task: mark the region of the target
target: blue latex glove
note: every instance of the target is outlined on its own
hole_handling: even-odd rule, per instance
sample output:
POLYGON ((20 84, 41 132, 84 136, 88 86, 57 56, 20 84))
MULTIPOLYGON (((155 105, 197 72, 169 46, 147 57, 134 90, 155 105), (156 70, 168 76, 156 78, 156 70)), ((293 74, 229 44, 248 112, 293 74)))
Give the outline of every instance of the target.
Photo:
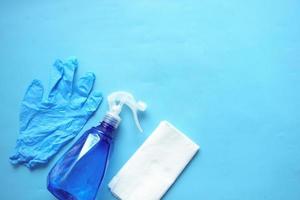
POLYGON ((97 109, 103 99, 101 93, 91 93, 92 88, 95 80, 95 75, 92 73, 88 73, 78 80, 77 84, 73 86, 73 80, 78 64, 77 59, 69 59, 66 63, 58 60, 54 63, 55 73, 52 79, 52 86, 48 96, 43 98, 44 94, 43 86, 39 80, 34 80, 28 88, 22 101, 20 117, 20 134, 17 140, 14 154, 10 158, 12 164, 25 164, 29 169, 48 162, 50 158, 54 156, 61 148, 78 134, 88 120, 97 109))

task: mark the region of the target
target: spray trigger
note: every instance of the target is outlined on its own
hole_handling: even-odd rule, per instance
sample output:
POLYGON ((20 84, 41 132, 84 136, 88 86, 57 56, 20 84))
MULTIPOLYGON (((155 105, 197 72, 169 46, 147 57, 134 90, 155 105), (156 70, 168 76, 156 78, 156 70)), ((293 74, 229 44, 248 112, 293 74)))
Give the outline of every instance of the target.
POLYGON ((108 96, 109 111, 108 113, 113 116, 113 117, 119 121, 121 121, 121 119, 119 115, 122 110, 122 108, 124 104, 128 106, 131 110, 133 114, 134 122, 135 120, 136 125, 140 131, 140 132, 144 132, 143 131, 140 125, 137 114, 138 111, 145 111, 147 107, 146 103, 141 101, 136 101, 132 94, 123 91, 120 91, 112 93, 108 96))

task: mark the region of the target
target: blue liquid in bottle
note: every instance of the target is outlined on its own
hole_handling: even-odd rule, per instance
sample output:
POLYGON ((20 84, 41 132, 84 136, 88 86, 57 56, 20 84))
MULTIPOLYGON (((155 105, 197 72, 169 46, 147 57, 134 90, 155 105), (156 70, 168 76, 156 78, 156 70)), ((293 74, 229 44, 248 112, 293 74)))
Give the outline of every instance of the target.
POLYGON ((79 139, 62 157, 54 166, 49 173, 47 181, 49 191, 60 200, 94 200, 105 173, 112 144, 113 134, 114 131, 118 126, 121 120, 119 115, 122 109, 123 105, 127 105, 132 111, 135 122, 140 131, 142 130, 137 117, 137 111, 145 111, 146 107, 146 103, 139 101, 138 103, 131 94, 123 91, 118 92, 115 92, 108 96, 109 110, 100 125, 92 128, 85 132, 79 139))
POLYGON ((117 125, 113 118, 106 117, 106 120, 104 119, 99 126, 90 129, 84 133, 81 137, 65 154, 56 164, 49 173, 48 178, 48 190, 56 197, 61 200, 91 200, 95 199, 99 187, 103 179, 108 162, 108 159, 111 147, 112 139, 112 134, 117 125))

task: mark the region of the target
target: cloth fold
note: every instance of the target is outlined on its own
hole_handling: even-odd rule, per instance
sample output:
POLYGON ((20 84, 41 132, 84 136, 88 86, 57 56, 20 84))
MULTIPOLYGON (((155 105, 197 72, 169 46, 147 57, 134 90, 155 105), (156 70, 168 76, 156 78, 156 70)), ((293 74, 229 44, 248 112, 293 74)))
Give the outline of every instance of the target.
POLYGON ((154 131, 121 169, 108 185, 112 193, 118 198, 122 200, 156 200, 161 199, 166 192, 183 170, 197 152, 200 147, 191 140, 167 121, 162 121, 154 131))

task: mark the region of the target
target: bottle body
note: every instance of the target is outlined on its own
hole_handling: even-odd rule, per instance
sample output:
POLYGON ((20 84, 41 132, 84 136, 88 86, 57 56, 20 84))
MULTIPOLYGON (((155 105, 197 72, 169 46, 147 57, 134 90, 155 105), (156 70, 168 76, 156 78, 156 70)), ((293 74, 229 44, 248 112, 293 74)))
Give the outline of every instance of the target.
POLYGON ((91 128, 82 135, 79 139, 65 154, 55 165, 49 173, 48 176, 48 190, 60 200, 91 200, 95 199, 99 187, 103 179, 108 162, 110 150, 112 145, 112 132, 114 131, 114 127, 103 121, 99 126, 91 128))

